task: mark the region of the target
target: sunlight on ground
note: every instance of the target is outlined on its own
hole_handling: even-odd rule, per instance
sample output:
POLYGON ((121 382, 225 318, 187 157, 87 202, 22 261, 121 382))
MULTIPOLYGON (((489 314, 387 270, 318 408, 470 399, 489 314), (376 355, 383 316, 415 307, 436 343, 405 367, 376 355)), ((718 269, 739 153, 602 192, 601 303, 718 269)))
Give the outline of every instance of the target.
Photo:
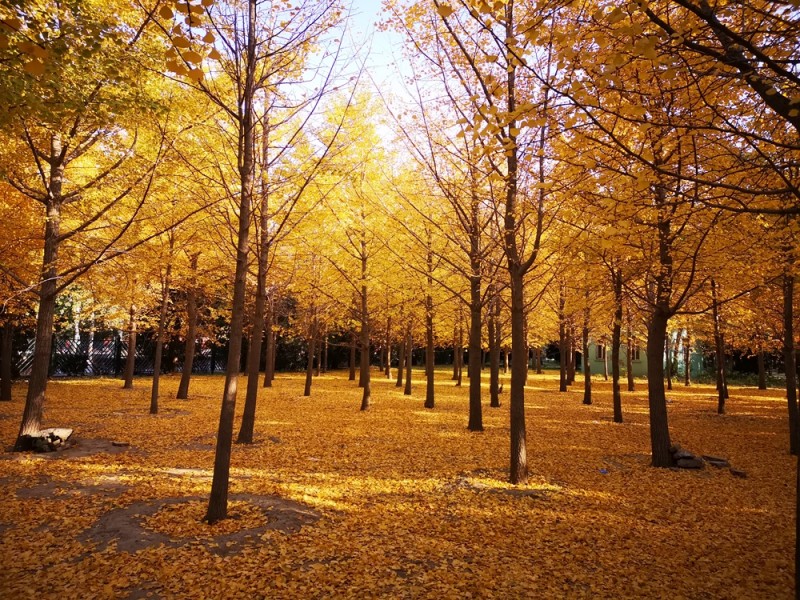
MULTIPOLYGON (((436 408, 424 409, 424 378, 415 371, 413 396, 404 396, 391 381, 375 375, 371 410, 360 412, 361 390, 341 372, 315 379, 311 398, 302 398, 303 374, 279 375, 273 388, 260 388, 255 443, 232 448, 230 512, 240 517, 218 524, 241 533, 261 531, 222 559, 212 545, 144 546, 132 555, 113 544, 96 551, 85 533, 111 510, 151 502, 142 526, 173 538, 211 540, 208 526, 202 522, 210 486, 223 377, 199 377, 192 384, 190 401, 173 400, 178 377, 163 377, 160 415, 149 417, 149 380, 137 378, 133 392, 111 379, 54 381, 48 390, 47 425, 73 427, 78 446, 55 456, 3 454, 0 463, 0 532, 5 553, 0 561, 0 597, 162 598, 235 597, 488 597, 664 597, 707 597, 790 598, 792 589, 792 533, 794 462, 787 454, 786 408, 777 389, 758 394, 732 387, 726 415, 717 415, 713 386, 697 386, 668 393, 671 438, 695 453, 727 457, 747 478, 734 477, 728 469, 706 468, 695 473, 650 468, 646 384, 639 381, 634 395, 623 391, 624 424, 612 423, 610 382, 596 381, 592 406, 582 405, 582 381, 566 393, 558 393, 558 374, 531 375, 526 393, 529 481, 516 487, 508 483, 508 386, 497 409, 488 407, 488 386, 484 386, 484 432, 467 432, 468 380, 456 388, 446 370, 437 371, 436 408), (263 530, 273 512, 253 502, 260 497, 296 501, 320 518, 287 532, 263 530)), ((7 448, 15 437, 26 390, 14 387, 14 402, 0 404, 0 433, 7 448)))

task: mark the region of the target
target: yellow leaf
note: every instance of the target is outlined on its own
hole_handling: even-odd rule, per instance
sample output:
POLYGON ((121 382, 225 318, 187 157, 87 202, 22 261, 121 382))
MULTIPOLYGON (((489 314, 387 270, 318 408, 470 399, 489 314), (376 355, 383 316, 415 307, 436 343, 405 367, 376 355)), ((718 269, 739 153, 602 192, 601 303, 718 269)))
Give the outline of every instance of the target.
POLYGON ((215 37, 212 32, 208 31, 202 39, 203 42, 208 43, 212 43, 215 41, 215 37))
POLYGON ((37 59, 34 59, 24 64, 23 69, 27 72, 33 75, 42 75, 45 70, 45 64, 41 61, 37 59))
POLYGON ((221 55, 219 53, 216 49, 212 49, 209 53, 208 57, 213 60, 219 60, 221 59, 221 55))
POLYGON ((442 4, 437 7, 437 11, 441 17, 446 19, 448 17, 454 12, 452 8, 448 5, 442 4))
POLYGON ((183 58, 190 63, 197 64, 202 61, 202 56, 198 52, 192 51, 188 51, 183 54, 183 58))
POLYGON ((172 10, 169 6, 165 5, 159 10, 159 14, 162 18, 167 19, 172 19, 174 15, 173 11, 172 10))
POLYGON ((188 72, 188 76, 191 80, 196 81, 201 81, 204 75, 202 70, 199 68, 193 68, 188 72))
POLYGON ((190 44, 189 40, 182 36, 178 36, 173 39, 173 43, 175 47, 180 48, 189 48, 190 44))

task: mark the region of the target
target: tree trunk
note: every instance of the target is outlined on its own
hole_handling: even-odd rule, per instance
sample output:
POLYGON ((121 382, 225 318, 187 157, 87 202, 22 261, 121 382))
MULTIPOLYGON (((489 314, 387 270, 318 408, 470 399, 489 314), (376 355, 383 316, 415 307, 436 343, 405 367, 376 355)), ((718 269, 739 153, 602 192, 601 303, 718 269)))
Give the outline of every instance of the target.
POLYGON ((453 341, 452 345, 453 349, 452 374, 451 380, 455 382, 458 378, 458 356, 457 356, 459 344, 458 338, 459 326, 458 322, 454 323, 453 337, 453 341))
POLYGON ((236 442, 244 444, 252 444, 253 440, 259 383, 259 371, 267 308, 267 280, 269 261, 269 225, 268 196, 266 192, 262 190, 261 210, 259 231, 260 235, 256 295, 247 360, 247 382, 245 402, 242 419, 236 442))
POLYGON ((635 342, 632 331, 630 310, 628 311, 627 318, 627 341, 626 364, 627 380, 628 392, 635 392, 635 382, 633 372, 633 355, 635 342))
POLYGON ((483 431, 481 396, 481 310, 482 306, 481 289, 480 262, 472 261, 472 273, 470 279, 470 326, 468 344, 469 407, 469 413, 468 430, 474 432, 483 431))
POLYGON ((214 469, 208 509, 204 520, 211 524, 226 518, 235 409, 244 320, 250 218, 253 189, 254 145, 254 110, 256 51, 256 0, 248 0, 248 20, 246 41, 245 78, 243 93, 243 105, 239 123, 241 144, 239 159, 239 174, 241 185, 235 272, 231 316, 228 357, 223 397, 221 407, 215 454, 214 469))
POLYGON ((725 414, 725 375, 724 370, 725 354, 723 341, 721 332, 717 286, 715 280, 711 278, 712 304, 713 334, 715 345, 715 360, 716 386, 718 394, 718 405, 717 410, 718 414, 725 414))
POLYGON ((5 322, 2 327, 2 338, 0 341, 0 401, 12 401, 12 371, 13 349, 13 332, 14 328, 10 322, 5 322))
POLYGON ((766 390, 767 388, 766 378, 765 359, 765 353, 763 348, 759 348, 757 353, 758 373, 758 390, 766 390))
POLYGON ((316 354, 315 352, 316 360, 315 373, 313 374, 317 377, 319 376, 322 370, 322 349, 323 343, 322 339, 326 337, 325 331, 318 333, 318 338, 316 346, 316 354))
POLYGON ((542 348, 537 346, 536 351, 536 373, 539 374, 543 374, 542 365, 542 348))
POLYGON ((398 359, 397 374, 395 387, 403 387, 404 362, 405 356, 405 338, 401 336, 402 340, 398 345, 398 354, 397 352, 398 359))
MULTIPOLYGON (((187 322, 188 327, 184 349, 184 359, 181 378, 176 398, 179 399, 187 399, 192 372, 196 344, 197 330, 197 292, 195 286, 190 286, 187 292, 187 322)), ((196 254, 191 257, 191 272, 196 275, 197 267, 198 255, 196 254)))
MULTIPOLYGON (((61 189, 63 181, 63 165, 52 165, 50 171, 50 191, 53 199, 49 201, 46 207, 47 216, 45 228, 43 259, 39 292, 39 305, 37 317, 34 354, 22 420, 14 450, 21 451, 30 450, 30 436, 35 436, 42 428, 43 413, 51 356, 54 315, 57 292, 57 268, 61 207, 61 189)), ((53 136, 51 156, 58 156, 61 152, 60 138, 53 136)))
POLYGON ((274 298, 268 298, 265 310, 264 342, 265 346, 265 372, 262 387, 272 387, 272 381, 274 377, 275 341, 273 328, 274 316, 273 306, 274 302, 274 298))
POLYGON ((370 365, 370 341, 368 313, 368 304, 366 280, 367 259, 364 239, 362 237, 362 267, 361 306, 361 323, 362 327, 361 332, 361 369, 362 397, 360 410, 364 411, 369 409, 371 400, 371 376, 369 367, 370 365))
POLYGON ((136 346, 136 340, 137 336, 135 312, 136 312, 135 306, 131 305, 129 313, 128 344, 128 348, 124 372, 124 380, 123 389, 133 389, 133 378, 135 370, 136 346))
POLYGON ((386 379, 391 379, 391 361, 392 357, 391 338, 391 319, 390 315, 387 319, 387 327, 385 340, 386 354, 385 375, 386 379))
POLYGON ((669 433, 667 409, 664 385, 664 342, 669 317, 663 311, 656 308, 651 316, 650 322, 648 326, 647 349, 647 364, 649 413, 650 417, 650 431, 652 455, 652 463, 654 467, 673 467, 673 460, 670 450, 671 445, 669 433))
POLYGON ((567 334, 568 364, 567 362, 567 384, 572 386, 575 382, 576 370, 575 334, 575 329, 571 317, 568 321, 567 334))
POLYGON ((490 284, 489 297, 489 306, 487 324, 487 333, 489 348, 490 382, 490 407, 500 407, 499 392, 499 383, 500 349, 497 343, 497 338, 499 303, 494 284, 490 284))
POLYGON ((691 344, 688 329, 687 334, 685 338, 684 347, 684 367, 685 371, 684 378, 684 383, 687 387, 691 385, 691 344))
POLYGON ((457 376, 456 381, 456 387, 462 387, 463 361, 463 354, 464 350, 463 345, 463 323, 459 321, 458 338, 455 355, 455 360, 457 367, 456 372, 457 376))
POLYGON ((789 420, 790 454, 797 455, 800 448, 800 416, 798 410, 796 379, 796 353, 794 345, 793 322, 794 314, 793 305, 794 283, 794 275, 787 269, 783 277, 783 323, 784 327, 783 344, 787 399, 789 420))
POLYGON ((404 395, 412 395, 412 369, 413 345, 411 325, 409 323, 406 338, 406 378, 404 391, 404 395))
POLYGON ((566 319, 564 311, 566 300, 566 292, 562 283, 560 289, 558 310, 559 326, 559 364, 560 368, 559 379, 559 392, 566 392, 568 388, 567 383, 568 354, 567 345, 566 319))
POLYGON ((162 283, 162 294, 160 315, 157 333, 155 351, 153 371, 153 377, 151 389, 151 398, 149 414, 158 414, 158 408, 159 388, 163 351, 164 339, 167 315, 172 264, 172 252, 174 244, 174 237, 170 236, 170 257, 166 267, 165 277, 162 283))
POLYGON ((311 390, 313 379, 313 368, 316 345, 317 330, 317 323, 316 316, 314 316, 310 324, 309 334, 307 340, 307 364, 304 391, 303 396, 307 397, 311 395, 311 390))
POLYGON ((355 381, 356 365, 356 343, 357 343, 355 331, 351 331, 350 349, 349 360, 349 374, 348 381, 355 381))
MULTIPOLYGON (((424 408, 433 409, 435 405, 434 370, 435 357, 433 322, 433 301, 432 297, 429 293, 426 297, 426 398, 424 404, 424 408)), ((432 256, 429 252, 429 267, 432 262, 432 256)), ((429 276, 429 286, 432 286, 432 281, 429 276)))
POLYGON ((604 381, 608 381, 608 377, 609 373, 608 368, 607 346, 604 342, 602 345, 603 371, 604 381))
MULTIPOLYGON (((584 320, 582 333, 583 351, 584 390, 583 404, 588 405, 592 404, 591 368, 589 357, 589 337, 590 315, 590 309, 588 304, 584 309, 584 320)), ((588 291, 587 289, 586 300, 588 302, 588 291)))
MULTIPOLYGON (((612 393, 613 411, 614 415, 613 419, 615 423, 622 423, 623 419, 620 384, 620 361, 621 331, 623 314, 622 295, 622 286, 623 282, 621 269, 612 271, 612 279, 614 288, 615 306, 612 335, 611 361, 612 371, 612 393)), ((630 355, 630 346, 627 351, 630 355)))
POLYGON ((525 329, 523 274, 517 269, 511 271, 511 299, 512 363, 510 403, 510 481, 514 484, 526 484, 528 475, 527 464, 525 410, 524 388, 527 369, 526 342, 524 333, 525 329))
POLYGON ((665 368, 665 372, 667 385, 667 390, 672 390, 672 359, 670 343, 670 339, 669 332, 666 332, 665 336, 664 345, 664 358, 666 362, 665 368))
POLYGON ((329 341, 329 337, 326 332, 323 343, 322 360, 322 372, 327 374, 329 367, 328 359, 329 341))

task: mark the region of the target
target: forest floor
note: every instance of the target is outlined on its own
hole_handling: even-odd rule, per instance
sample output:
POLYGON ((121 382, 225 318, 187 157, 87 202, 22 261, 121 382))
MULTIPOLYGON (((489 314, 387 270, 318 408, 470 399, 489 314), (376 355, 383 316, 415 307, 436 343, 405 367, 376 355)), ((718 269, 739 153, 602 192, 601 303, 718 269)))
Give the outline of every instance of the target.
POLYGON ((726 457, 746 478, 710 465, 699 471, 650 468, 646 383, 623 395, 624 424, 612 423, 610 382, 595 379, 593 406, 582 405, 582 382, 562 394, 553 375, 531 376, 526 393, 527 442, 530 483, 521 487, 506 483, 509 447, 508 396, 500 409, 483 408, 485 432, 467 432, 468 387, 455 388, 445 372, 437 372, 436 409, 425 410, 422 374, 415 374, 413 397, 406 396, 373 370, 373 407, 359 412, 361 391, 340 372, 318 377, 309 398, 302 397, 301 375, 278 375, 273 388, 260 390, 255 445, 233 447, 229 518, 211 527, 201 522, 209 494, 223 377, 196 377, 188 401, 174 400, 178 377, 162 378, 161 414, 149 416, 149 379, 136 379, 134 390, 122 390, 117 379, 52 381, 48 391, 46 426, 75 428, 75 447, 50 454, 15 454, 7 451, 16 436, 24 400, 24 383, 14 387, 14 401, 0 405, 0 598, 406 598, 793 598, 795 461, 789 455, 784 391, 731 388, 727 415, 717 415, 713 386, 678 387, 668 395, 672 439, 694 453, 726 457))

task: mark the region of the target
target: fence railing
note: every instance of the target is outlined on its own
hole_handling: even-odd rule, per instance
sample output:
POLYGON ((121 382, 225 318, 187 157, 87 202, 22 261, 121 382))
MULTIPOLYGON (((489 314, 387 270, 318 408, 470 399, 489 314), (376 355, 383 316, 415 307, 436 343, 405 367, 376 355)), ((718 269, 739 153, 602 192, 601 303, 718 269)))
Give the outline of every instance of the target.
MULTIPOLYGON (((130 349, 126 335, 119 331, 86 332, 82 331, 77 334, 54 334, 51 353, 49 376, 54 377, 106 376, 122 376, 130 349)), ((195 355, 192 369, 193 373, 224 373, 228 347, 215 345, 206 340, 197 340, 195 348, 195 355)), ((30 377, 36 340, 31 337, 20 335, 14 338, 12 354, 12 371, 15 377, 30 377)), ((155 341, 152 335, 139 334, 136 339, 134 375, 150 375, 154 373, 155 341)), ((161 365, 162 372, 180 372, 183 365, 184 342, 166 342, 161 365)))

